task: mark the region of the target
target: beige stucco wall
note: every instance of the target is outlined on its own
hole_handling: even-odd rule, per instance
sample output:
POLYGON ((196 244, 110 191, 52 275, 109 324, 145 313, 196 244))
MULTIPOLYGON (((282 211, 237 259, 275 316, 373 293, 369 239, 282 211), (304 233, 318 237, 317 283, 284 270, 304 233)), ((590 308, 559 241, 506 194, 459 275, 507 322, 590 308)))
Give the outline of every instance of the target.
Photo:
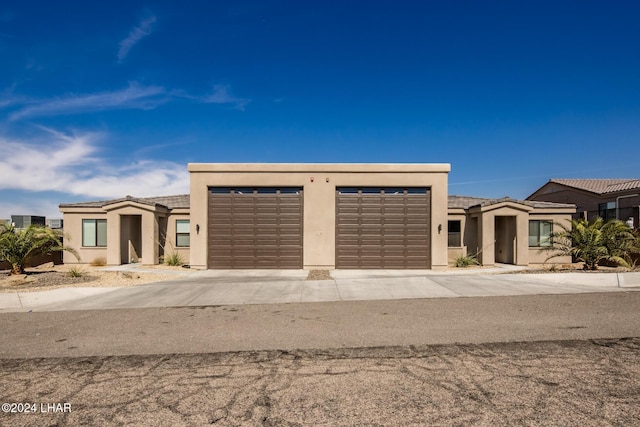
POLYGON ((574 208, 550 208, 546 209, 536 208, 513 202, 506 202, 482 207, 473 207, 466 212, 460 209, 450 209, 448 220, 461 220, 461 228, 463 244, 463 248, 448 248, 450 265, 463 251, 469 254, 474 254, 479 247, 478 259, 482 265, 493 265, 497 262, 511 262, 522 266, 548 263, 571 263, 571 257, 560 257, 547 261, 550 253, 539 248, 530 248, 528 242, 529 220, 541 220, 552 221, 554 225, 553 231, 559 231, 561 223, 569 227, 574 208))
MULTIPOLYGON (((100 209, 78 208, 63 211, 64 228, 63 230, 65 234, 64 245, 73 249, 80 255, 78 260, 73 254, 66 252, 63 253, 63 262, 66 264, 90 263, 97 258, 107 258, 107 247, 82 247, 82 219, 107 219, 106 213, 100 209)), ((107 230, 110 226, 107 222, 107 230)))
MULTIPOLYGON (((478 258, 482 265, 495 265, 496 261, 496 244, 498 244, 498 251, 508 251, 515 265, 528 265, 529 261, 528 240, 528 216, 532 208, 524 205, 508 202, 491 205, 483 208, 470 208, 470 216, 477 219, 477 240, 480 251, 478 258), (506 235, 514 238, 509 241, 497 240, 506 235), (501 220, 496 223, 496 217, 510 218, 510 220, 501 220)), ((501 256, 498 252, 499 263, 501 256)))
POLYGON ((191 215, 191 268, 207 269, 207 245, 208 187, 216 186, 303 186, 304 198, 303 227, 303 268, 335 268, 335 187, 352 186, 385 186, 431 187, 431 239, 432 269, 447 267, 447 182, 450 165, 446 164, 222 164, 192 163, 187 167, 190 173, 191 215), (196 225, 200 225, 200 233, 196 234, 196 225), (438 234, 438 225, 443 228, 438 234))
MULTIPOLYGON (((447 258, 449 266, 453 265, 459 256, 465 256, 471 253, 468 246, 468 243, 465 238, 465 230, 467 230, 467 215, 465 214, 463 209, 448 210, 447 221, 460 221, 461 239, 461 245, 458 247, 448 247, 447 250, 448 256, 447 258)), ((446 231, 448 241, 448 224, 443 224, 443 232, 446 231)))
MULTIPOLYGON (((553 232, 561 231, 561 225, 570 228, 572 215, 569 211, 562 213, 553 213, 541 211, 539 212, 533 212, 530 216, 529 220, 534 220, 553 221, 553 232)), ((533 265, 548 264, 570 264, 572 261, 571 256, 556 257, 552 259, 546 260, 554 253, 538 248, 529 248, 529 263, 533 265)))
MULTIPOLYGON (((190 215, 187 209, 185 209, 178 212, 172 212, 167 218, 166 238, 164 248, 164 256, 170 255, 173 251, 179 253, 184 263, 187 264, 190 262, 190 247, 176 247, 176 220, 190 220, 190 215)), ((192 242, 195 231, 192 231, 190 238, 192 242)))
MULTIPOLYGON (((126 201, 119 203, 107 205, 102 208, 88 208, 68 207, 62 208, 64 222, 65 244, 75 249, 80 254, 80 261, 76 260, 71 254, 64 254, 64 263, 90 263, 97 258, 105 258, 108 265, 119 265, 132 260, 147 265, 158 264, 160 252, 160 234, 163 218, 175 217, 189 219, 188 209, 179 210, 174 216, 165 208, 126 201), (107 247, 82 247, 82 223, 82 219, 107 219, 107 247)), ((189 257, 189 248, 178 249, 187 263, 189 257)), ((173 223, 173 229, 166 234, 175 238, 175 221, 167 221, 167 225, 173 223)))

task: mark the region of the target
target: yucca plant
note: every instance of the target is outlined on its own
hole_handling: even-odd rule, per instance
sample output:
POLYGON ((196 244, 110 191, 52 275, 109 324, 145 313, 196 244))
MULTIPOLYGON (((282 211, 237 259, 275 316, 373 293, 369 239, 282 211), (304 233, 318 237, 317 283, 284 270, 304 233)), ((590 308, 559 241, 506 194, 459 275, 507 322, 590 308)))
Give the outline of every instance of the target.
POLYGON ((606 262, 621 266, 630 267, 631 254, 635 251, 634 247, 637 237, 633 232, 624 222, 617 220, 612 220, 605 222, 601 217, 590 221, 580 219, 571 221, 570 227, 561 226, 561 231, 552 234, 553 246, 546 249, 555 252, 547 260, 561 256, 572 256, 575 260, 584 262, 584 270, 597 270, 600 263, 606 262))
POLYGON ((164 262, 166 265, 173 266, 179 266, 183 264, 184 260, 180 253, 174 251, 169 254, 164 258, 164 262))
POLYGON ((81 269, 77 267, 71 267, 68 272, 69 276, 75 278, 83 277, 84 275, 84 271, 81 269))
POLYGON ((70 248, 63 247, 61 240, 62 236, 62 232, 47 227, 35 225, 31 225, 24 229, 16 229, 13 225, 5 224, 0 224, 0 261, 7 261, 11 266, 11 274, 25 274, 25 268, 29 261, 35 257, 42 255, 50 254, 57 251, 67 251, 71 253, 78 259, 77 252, 70 248))
POLYGON ((475 256, 471 255, 461 255, 457 257, 456 258, 454 262, 455 267, 459 267, 464 268, 473 265, 479 265, 479 261, 478 260, 475 256))

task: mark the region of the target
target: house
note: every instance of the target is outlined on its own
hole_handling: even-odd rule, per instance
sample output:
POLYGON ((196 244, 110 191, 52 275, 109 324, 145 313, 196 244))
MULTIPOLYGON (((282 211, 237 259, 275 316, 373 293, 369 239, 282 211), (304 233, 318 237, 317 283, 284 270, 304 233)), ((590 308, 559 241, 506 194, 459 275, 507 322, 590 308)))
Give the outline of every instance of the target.
POLYGON ((616 218, 626 222, 633 227, 637 228, 640 223, 639 219, 640 199, 640 179, 551 179, 526 199, 532 201, 544 201, 575 204, 577 208, 574 218, 584 218, 590 220, 598 216, 606 220, 616 218))
MULTIPOLYGON (((189 260, 189 195, 179 195, 162 197, 139 198, 128 196, 114 200, 61 204, 59 209, 63 214, 63 220, 66 246, 73 247, 77 252, 81 262, 88 263, 102 258, 110 265, 118 265, 133 262, 140 262, 148 265, 159 264, 166 251, 174 251, 180 253, 185 260, 189 260)), ((73 255, 64 254, 65 263, 78 262, 73 255)))
POLYGON ((457 255, 478 253, 482 265, 492 265, 497 262, 524 265, 542 263, 548 256, 543 250, 549 243, 548 237, 555 227, 569 222, 576 206, 563 203, 534 202, 509 199, 487 199, 447 195, 450 164, 234 164, 192 163, 187 166, 190 173, 190 195, 142 198, 128 196, 121 199, 60 205, 68 244, 78 251, 84 263, 103 256, 109 264, 136 262, 155 265, 166 254, 178 252, 196 269, 272 268, 287 269, 366 269, 445 268, 457 255))

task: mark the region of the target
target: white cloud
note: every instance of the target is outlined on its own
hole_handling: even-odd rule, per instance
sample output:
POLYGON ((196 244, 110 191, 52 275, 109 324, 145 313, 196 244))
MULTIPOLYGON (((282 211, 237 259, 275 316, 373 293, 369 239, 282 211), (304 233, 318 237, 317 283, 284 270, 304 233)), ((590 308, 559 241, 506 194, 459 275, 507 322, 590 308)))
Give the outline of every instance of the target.
POLYGON ((30 117, 51 116, 66 114, 76 114, 118 109, 152 109, 169 100, 166 90, 159 86, 142 86, 134 82, 126 88, 116 91, 77 95, 73 94, 67 96, 37 101, 29 101, 30 105, 24 107, 10 114, 9 119, 16 120, 30 117))
POLYGON ((219 84, 214 86, 213 93, 206 97, 202 98, 202 102, 206 103, 223 104, 230 104, 239 110, 244 111, 246 105, 251 102, 251 99, 239 98, 231 94, 229 85, 223 85, 219 84))
POLYGON ((0 136, 0 151, 3 155, 0 159, 0 176, 5 177, 0 183, 0 190, 19 190, 33 192, 55 191, 94 199, 116 198, 128 195, 143 197, 174 194, 185 194, 189 192, 189 178, 186 165, 164 161, 152 161, 124 162, 120 164, 110 164, 99 155, 99 144, 106 138, 103 134, 91 133, 67 135, 50 129, 43 128, 46 132, 46 138, 29 141, 17 140, 0 136))
POLYGON ((157 19, 154 15, 141 20, 140 23, 131 30, 128 36, 119 43, 118 62, 121 63, 126 57, 134 46, 143 38, 152 33, 152 24, 156 22, 157 19))

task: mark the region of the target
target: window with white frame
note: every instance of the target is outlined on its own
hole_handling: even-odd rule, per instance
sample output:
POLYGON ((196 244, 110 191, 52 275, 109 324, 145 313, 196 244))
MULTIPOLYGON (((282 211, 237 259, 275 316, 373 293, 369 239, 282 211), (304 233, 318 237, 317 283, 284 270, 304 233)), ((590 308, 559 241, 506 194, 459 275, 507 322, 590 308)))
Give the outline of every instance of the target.
POLYGON ((544 220, 529 220, 529 247, 548 247, 552 245, 553 222, 544 220))
POLYGON ((190 247, 190 220, 176 220, 176 247, 190 247))
POLYGON ((107 219, 82 219, 82 247, 107 247, 107 219))

